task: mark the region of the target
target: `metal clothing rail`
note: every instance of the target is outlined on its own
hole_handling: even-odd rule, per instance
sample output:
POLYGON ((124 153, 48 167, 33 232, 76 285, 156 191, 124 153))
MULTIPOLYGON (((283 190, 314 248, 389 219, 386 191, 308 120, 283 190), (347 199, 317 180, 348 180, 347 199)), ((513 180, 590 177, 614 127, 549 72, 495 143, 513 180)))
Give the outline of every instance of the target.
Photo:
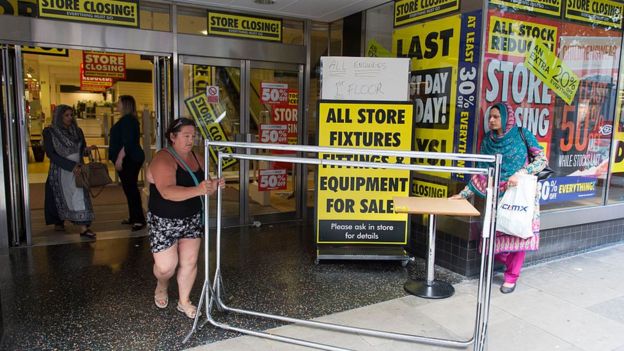
POLYGON ((205 311, 206 319, 199 328, 209 323, 219 328, 278 341, 325 350, 335 351, 347 349, 314 342, 236 327, 218 322, 212 316, 213 307, 229 312, 270 319, 312 327, 403 341, 457 348, 466 348, 473 345, 475 351, 483 351, 486 345, 490 303, 494 242, 496 208, 498 201, 498 186, 500 175, 501 156, 441 153, 324 147, 297 145, 228 142, 219 142, 206 140, 205 145, 205 176, 208 177, 210 160, 209 155, 209 147, 214 147, 218 151, 217 178, 222 176, 222 161, 226 159, 267 160, 306 164, 346 166, 419 171, 477 174, 487 176, 486 202, 481 247, 481 269, 478 288, 474 330, 471 338, 467 340, 454 340, 376 330, 301 319, 230 307, 225 304, 221 296, 223 287, 221 272, 221 235, 222 189, 217 189, 216 240, 216 264, 213 283, 210 282, 209 229, 209 203, 207 194, 204 201, 205 241, 204 247, 205 261, 205 278, 198 306, 198 311, 191 330, 184 340, 185 344, 197 330, 201 310, 205 302, 205 311), (474 167, 469 168, 373 162, 363 162, 290 156, 253 155, 249 152, 254 149, 275 150, 316 153, 370 155, 392 156, 409 158, 455 160, 492 163, 493 167, 482 168, 474 167), (247 150, 245 153, 223 152, 224 148, 241 148, 247 150))

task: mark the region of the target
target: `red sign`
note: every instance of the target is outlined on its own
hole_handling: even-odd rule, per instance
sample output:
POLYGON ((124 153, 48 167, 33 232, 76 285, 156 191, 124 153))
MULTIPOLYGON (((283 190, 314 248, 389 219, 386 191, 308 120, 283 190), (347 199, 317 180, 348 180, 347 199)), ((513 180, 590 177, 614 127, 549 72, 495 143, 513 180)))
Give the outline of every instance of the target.
POLYGON ((114 82, 112 78, 90 77, 85 77, 84 72, 83 66, 81 63, 80 72, 80 88, 82 91, 97 92, 103 92, 112 86, 114 82))
POLYGON ((259 140, 261 143, 282 144, 287 144, 288 142, 287 125, 264 124, 260 124, 260 131, 259 140))
POLYGON ((208 103, 219 103, 219 87, 217 86, 207 86, 206 90, 206 94, 208 103))
POLYGON ((271 104, 288 103, 288 84, 284 83, 275 83, 261 82, 261 99, 262 103, 271 104))
POLYGON ((258 184, 258 190, 261 191, 279 190, 283 190, 287 189, 287 175, 285 169, 259 169, 257 178, 258 184))
POLYGON ((83 59, 84 75, 87 77, 98 77, 119 79, 124 80, 126 77, 126 61, 125 54, 115 53, 107 53, 88 51, 83 51, 83 59))

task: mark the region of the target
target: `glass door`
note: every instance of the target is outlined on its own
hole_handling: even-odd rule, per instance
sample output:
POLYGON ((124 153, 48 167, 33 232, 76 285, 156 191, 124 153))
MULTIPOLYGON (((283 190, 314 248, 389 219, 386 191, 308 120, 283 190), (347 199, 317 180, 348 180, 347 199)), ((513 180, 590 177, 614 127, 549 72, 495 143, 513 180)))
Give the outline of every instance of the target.
MULTIPOLYGON (((259 62, 251 61, 250 66, 249 83, 249 132, 254 142, 265 143, 300 144, 300 129, 299 117, 301 113, 299 98, 302 87, 302 66, 294 65, 259 62)), ((263 216, 266 220, 280 220, 285 214, 289 214, 287 219, 302 218, 297 209, 301 199, 300 179, 301 165, 288 162, 255 161, 250 164, 249 205, 250 216, 254 219, 262 221, 263 216)), ((295 156, 297 153, 287 153, 276 151, 268 151, 263 154, 282 156, 295 156)))
MULTIPOLYGON (((199 58, 186 56, 179 59, 179 73, 180 81, 178 97, 180 116, 194 119, 185 103, 187 99, 201 95, 205 96, 211 116, 211 119, 201 123, 199 130, 203 137, 197 140, 202 140, 207 137, 216 140, 241 141, 241 101, 245 101, 244 96, 246 92, 241 83, 241 68, 244 62, 239 60, 199 58)), ((246 190, 240 188, 245 186, 244 176, 246 169, 238 159, 224 163, 223 170, 227 185, 223 197, 222 216, 226 225, 242 223, 246 222, 240 215, 245 212, 241 205, 245 206, 245 200, 241 201, 241 194, 246 194, 246 190)), ((211 153, 210 171, 212 175, 216 174, 216 153, 211 153)), ((198 142, 197 151, 203 155, 203 144, 198 142)), ((217 207, 210 204, 210 210, 214 211, 217 207)))

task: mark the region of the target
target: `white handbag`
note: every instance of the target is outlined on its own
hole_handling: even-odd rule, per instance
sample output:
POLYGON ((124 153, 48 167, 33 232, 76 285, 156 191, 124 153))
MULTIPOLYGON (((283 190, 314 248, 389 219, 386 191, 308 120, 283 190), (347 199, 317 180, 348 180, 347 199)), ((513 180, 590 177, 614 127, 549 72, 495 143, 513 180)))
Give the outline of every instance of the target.
POLYGON ((513 187, 508 187, 505 193, 501 199, 498 206, 496 220, 496 230, 506 234, 526 239, 533 236, 532 224, 535 207, 535 199, 537 188, 537 177, 532 175, 518 175, 518 184, 513 187))

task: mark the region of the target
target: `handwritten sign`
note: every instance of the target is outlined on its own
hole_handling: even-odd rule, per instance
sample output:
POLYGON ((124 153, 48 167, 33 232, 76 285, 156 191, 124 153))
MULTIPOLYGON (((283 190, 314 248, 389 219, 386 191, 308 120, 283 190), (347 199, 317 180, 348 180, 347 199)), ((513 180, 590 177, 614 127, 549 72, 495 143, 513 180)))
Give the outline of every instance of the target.
POLYGON ((322 81, 321 98, 329 100, 387 101, 405 101, 409 99, 409 86, 408 82, 410 59, 406 58, 355 57, 321 57, 321 77, 322 81))

